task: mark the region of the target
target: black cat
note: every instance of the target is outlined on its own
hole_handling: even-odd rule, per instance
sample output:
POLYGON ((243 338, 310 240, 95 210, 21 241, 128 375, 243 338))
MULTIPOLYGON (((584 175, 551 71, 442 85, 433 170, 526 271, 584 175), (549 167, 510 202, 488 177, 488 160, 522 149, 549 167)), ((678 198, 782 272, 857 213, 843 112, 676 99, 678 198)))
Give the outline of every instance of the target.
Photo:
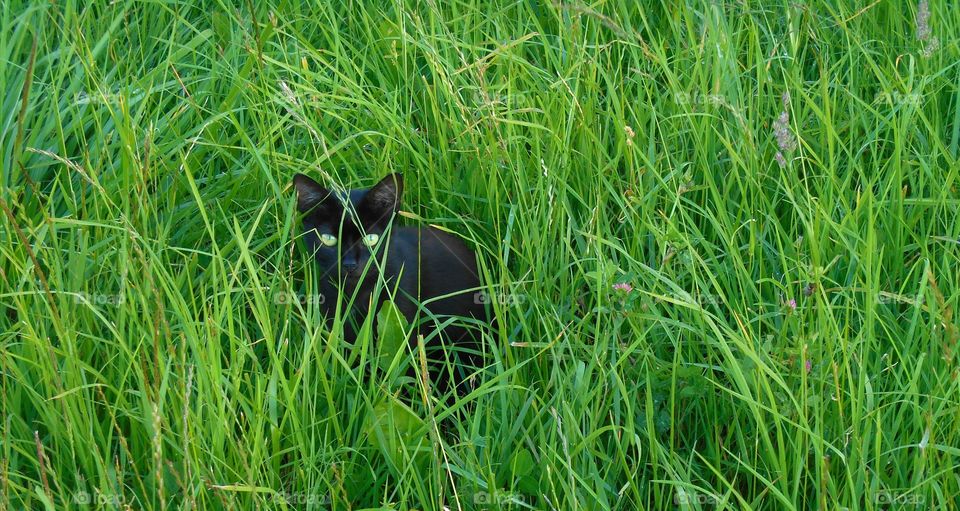
MULTIPOLYGON (((321 269, 320 288, 327 317, 332 318, 340 295, 343 305, 356 293, 348 320, 344 322, 344 335, 349 341, 356 337, 356 327, 370 311, 371 295, 378 280, 382 278, 382 289, 374 306, 378 308, 388 296, 387 290, 397 289, 393 302, 411 324, 416 321, 419 304, 439 321, 455 316, 486 320, 485 308, 478 292, 479 282, 475 255, 459 238, 433 228, 399 227, 394 220, 399 208, 403 187, 402 175, 390 174, 371 188, 350 190, 342 196, 331 191, 305 175, 298 174, 293 178, 298 197, 297 208, 303 215, 305 244, 321 269)), ((430 374, 438 390, 445 392, 449 385, 445 372, 434 368, 444 358, 440 338, 447 347, 456 346, 457 358, 466 366, 456 373, 461 376, 482 362, 476 339, 480 335, 463 327, 463 320, 454 320, 428 342, 428 356, 432 363, 430 374)), ((415 332, 428 340, 438 324, 428 319, 420 322, 415 332)), ((462 393, 461 381, 458 377, 454 383, 462 393)), ((428 315, 421 310, 420 319, 428 315)))

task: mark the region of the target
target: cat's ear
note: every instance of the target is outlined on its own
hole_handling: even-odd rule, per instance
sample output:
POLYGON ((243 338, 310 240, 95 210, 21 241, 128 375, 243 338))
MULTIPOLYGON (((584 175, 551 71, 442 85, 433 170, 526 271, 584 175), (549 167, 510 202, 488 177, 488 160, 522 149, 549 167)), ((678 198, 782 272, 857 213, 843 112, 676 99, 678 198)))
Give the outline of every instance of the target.
POLYGON ((293 182, 297 192, 297 208, 301 213, 305 213, 313 209, 327 198, 330 194, 329 190, 321 185, 311 178, 305 175, 297 173, 294 177, 293 182))
POLYGON ((403 182, 402 175, 394 173, 387 176, 371 188, 367 192, 362 201, 361 206, 364 212, 370 215, 369 219, 376 223, 383 221, 388 221, 391 215, 399 210, 400 204, 400 199, 403 189, 403 182))

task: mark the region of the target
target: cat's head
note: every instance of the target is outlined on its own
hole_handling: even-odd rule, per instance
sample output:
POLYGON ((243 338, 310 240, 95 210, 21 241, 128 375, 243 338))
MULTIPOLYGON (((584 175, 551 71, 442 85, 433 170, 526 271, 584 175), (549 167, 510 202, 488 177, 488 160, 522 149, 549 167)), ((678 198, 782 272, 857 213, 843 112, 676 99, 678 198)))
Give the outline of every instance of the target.
MULTIPOLYGON (((403 186, 402 175, 390 174, 369 189, 354 189, 340 195, 302 174, 298 174, 293 178, 297 194, 297 208, 303 214, 304 240, 324 274, 355 281, 362 273, 379 246, 386 241, 385 233, 399 207, 403 186)), ((367 275, 372 275, 372 266, 367 275)))

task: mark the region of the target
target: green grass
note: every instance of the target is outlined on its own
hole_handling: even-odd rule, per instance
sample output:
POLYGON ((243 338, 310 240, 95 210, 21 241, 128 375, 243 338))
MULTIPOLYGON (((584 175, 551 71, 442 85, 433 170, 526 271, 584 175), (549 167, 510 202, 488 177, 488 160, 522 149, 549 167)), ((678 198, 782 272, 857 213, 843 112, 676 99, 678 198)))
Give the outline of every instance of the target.
POLYGON ((827 509, 958 509, 960 454, 960 162, 960 11, 947 0, 931 0, 929 24, 940 45, 917 39, 917 5, 906 2, 585 2, 500 1, 295 2, 69 1, 0 3, 0 391, 0 506, 9 509, 252 509, 827 509), (349 187, 366 186, 391 171, 405 174, 407 216, 457 232, 476 248, 500 323, 483 337, 490 356, 478 390, 453 405, 419 396, 409 409, 400 408, 374 360, 378 342, 345 343, 322 324, 319 305, 277 298, 316 290, 316 274, 295 239, 300 231, 290 179, 297 172, 349 187), (785 109, 798 147, 778 165, 774 122, 785 109))

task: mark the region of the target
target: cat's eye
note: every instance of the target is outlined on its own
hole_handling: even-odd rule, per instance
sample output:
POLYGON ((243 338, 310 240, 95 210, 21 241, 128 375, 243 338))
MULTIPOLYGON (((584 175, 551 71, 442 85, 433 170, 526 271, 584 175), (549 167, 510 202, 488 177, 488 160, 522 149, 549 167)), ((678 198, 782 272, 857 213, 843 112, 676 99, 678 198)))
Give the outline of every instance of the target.
POLYGON ((367 246, 373 246, 379 241, 380 237, 378 234, 373 233, 363 236, 363 243, 367 246))
POLYGON ((320 240, 323 245, 330 247, 337 245, 337 239, 334 235, 324 233, 320 235, 320 240))

